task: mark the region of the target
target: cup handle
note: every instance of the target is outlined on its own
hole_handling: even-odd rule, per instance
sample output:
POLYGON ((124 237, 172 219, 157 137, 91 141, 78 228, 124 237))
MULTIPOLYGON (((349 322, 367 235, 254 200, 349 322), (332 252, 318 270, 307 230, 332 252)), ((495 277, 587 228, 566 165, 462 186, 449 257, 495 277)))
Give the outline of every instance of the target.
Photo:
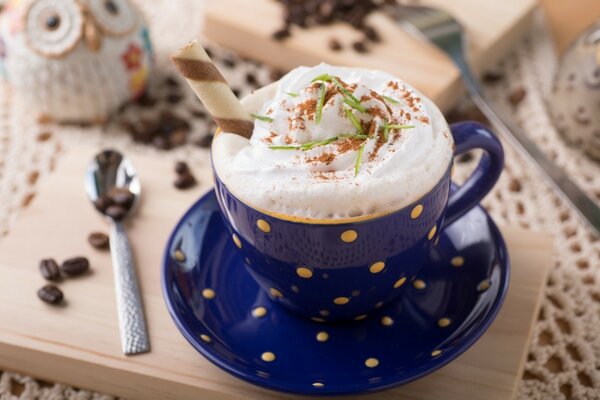
POLYGON ((482 149, 484 152, 476 168, 466 182, 450 195, 444 226, 448 226, 461 217, 480 202, 496 184, 504 165, 504 153, 501 143, 488 127, 476 122, 461 122, 450 126, 455 144, 455 156, 460 155, 477 148, 482 149))

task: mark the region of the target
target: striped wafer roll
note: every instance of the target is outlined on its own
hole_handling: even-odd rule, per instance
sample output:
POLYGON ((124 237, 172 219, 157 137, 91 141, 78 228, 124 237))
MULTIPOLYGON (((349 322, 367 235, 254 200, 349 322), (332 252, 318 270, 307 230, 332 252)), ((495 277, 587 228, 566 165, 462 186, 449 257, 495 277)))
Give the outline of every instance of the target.
POLYGON ((195 39, 172 56, 173 63, 186 80, 213 118, 222 131, 238 134, 247 138, 251 137, 254 124, 252 117, 247 113, 231 89, 206 52, 197 40, 195 39))

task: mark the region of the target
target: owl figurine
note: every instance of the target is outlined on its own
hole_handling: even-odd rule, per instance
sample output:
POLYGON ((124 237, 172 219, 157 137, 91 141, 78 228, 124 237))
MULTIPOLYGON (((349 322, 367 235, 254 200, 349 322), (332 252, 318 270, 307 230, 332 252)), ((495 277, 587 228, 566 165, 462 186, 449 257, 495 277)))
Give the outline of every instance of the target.
POLYGON ((4 77, 13 88, 15 95, 22 96, 26 102, 39 117, 58 122, 102 122, 123 103, 138 97, 145 91, 152 63, 152 49, 147 26, 140 12, 130 0, 9 0, 0 15, 0 78, 4 77))

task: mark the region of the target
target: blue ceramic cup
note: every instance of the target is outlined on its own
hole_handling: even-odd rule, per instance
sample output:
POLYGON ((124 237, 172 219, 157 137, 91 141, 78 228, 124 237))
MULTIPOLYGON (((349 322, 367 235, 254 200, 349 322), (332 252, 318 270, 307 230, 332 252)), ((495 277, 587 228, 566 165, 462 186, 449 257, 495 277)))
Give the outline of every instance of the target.
POLYGON ((252 276, 274 301, 299 314, 321 321, 364 318, 369 312, 398 297, 413 279, 427 260, 441 230, 459 218, 480 202, 495 184, 502 170, 504 156, 501 144, 491 131, 480 123, 467 122, 452 125, 451 129, 455 144, 455 156, 476 148, 483 149, 483 155, 477 167, 467 181, 450 195, 451 178, 453 163, 449 165, 443 178, 424 196, 407 207, 387 213, 336 220, 306 220, 253 208, 234 196, 215 172, 216 195, 233 241, 243 257, 247 268, 252 276))

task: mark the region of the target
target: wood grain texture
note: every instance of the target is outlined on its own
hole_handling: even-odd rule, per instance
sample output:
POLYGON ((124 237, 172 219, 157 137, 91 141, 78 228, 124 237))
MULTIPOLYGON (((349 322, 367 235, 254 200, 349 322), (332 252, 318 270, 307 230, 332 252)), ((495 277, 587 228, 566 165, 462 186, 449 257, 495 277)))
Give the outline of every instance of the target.
MULTIPOLYGON (((282 8, 273 0, 213 0, 208 2, 206 11, 205 34, 208 38, 239 53, 285 70, 301 65, 313 65, 323 62, 338 65, 380 69, 392 73, 414 85, 443 109, 448 109, 460 95, 461 86, 459 73, 450 60, 436 48, 412 37, 405 32, 394 22, 381 13, 373 13, 367 21, 377 28, 384 42, 372 47, 372 51, 366 55, 357 53, 350 48, 351 43, 361 38, 361 33, 344 24, 312 28, 305 31, 294 27, 292 37, 282 42, 273 41, 270 35, 282 26, 282 8), (336 52, 329 49, 328 42, 334 36, 345 45, 344 51, 336 52)), ((455 0, 451 1, 431 0, 425 4, 442 7, 452 13, 467 28, 472 61, 476 71, 481 71, 497 62, 520 37, 529 23, 537 2, 533 0, 455 0)))
MULTIPOLYGON (((107 227, 87 202, 82 185, 84 170, 96 149, 78 148, 63 155, 55 172, 45 182, 38 195, 17 222, 13 231, 0 244, 0 321, 7 321, 0 328, 0 368, 24 372, 42 378, 134 399, 271 399, 294 398, 255 387, 227 375, 194 351, 175 328, 162 299, 159 276, 163 248, 170 231, 184 211, 202 194, 209 190, 212 179, 208 170, 208 160, 196 160, 192 165, 201 184, 198 188, 183 192, 173 189, 173 162, 155 157, 130 155, 140 174, 144 196, 136 218, 127 225, 136 260, 147 314, 152 347, 152 353, 126 358, 120 350, 110 255, 90 247, 86 240, 87 234, 95 230, 106 231, 107 227), (44 283, 36 268, 40 258, 51 257, 61 260, 76 255, 88 256, 93 272, 89 275, 61 283, 68 303, 64 308, 50 308, 36 298, 35 292, 44 283)), ((506 228, 505 233, 509 245, 513 271, 508 298, 496 322, 475 346, 454 362, 429 377, 400 388, 372 395, 372 399, 467 399, 507 400, 511 398, 521 373, 532 324, 538 312, 539 301, 551 260, 551 241, 548 236, 506 228)))

